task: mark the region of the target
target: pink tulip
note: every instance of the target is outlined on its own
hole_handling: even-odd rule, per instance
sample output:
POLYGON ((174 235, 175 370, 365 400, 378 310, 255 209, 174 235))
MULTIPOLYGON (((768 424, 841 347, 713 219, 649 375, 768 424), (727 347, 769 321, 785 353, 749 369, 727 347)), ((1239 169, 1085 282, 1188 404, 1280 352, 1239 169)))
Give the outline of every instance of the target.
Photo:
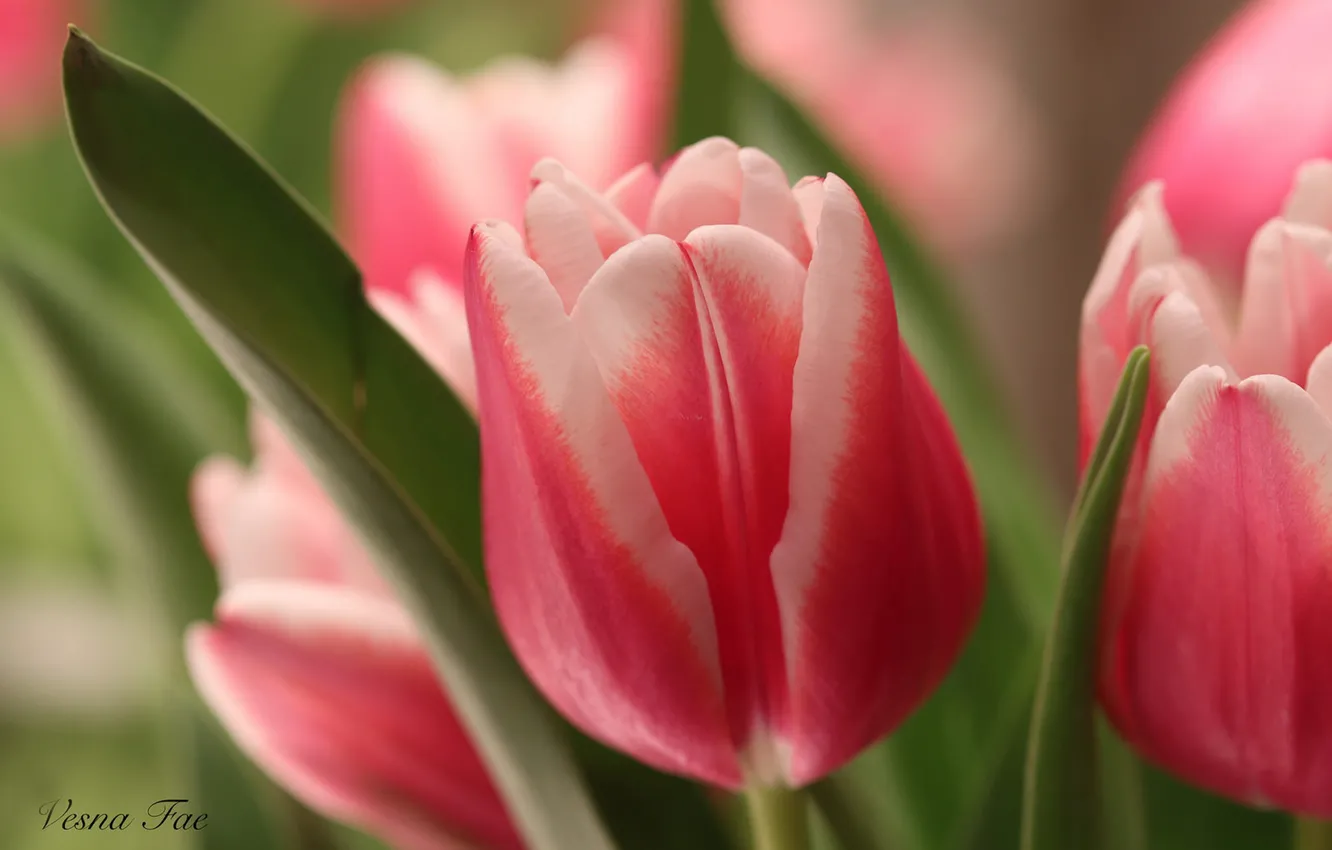
POLYGON ((1139 450, 1119 518, 1103 615, 1101 690, 1104 707, 1122 735, 1152 761, 1199 785, 1241 801, 1332 817, 1332 678, 1323 662, 1332 639, 1332 586, 1327 579, 1332 524, 1332 222, 1332 163, 1317 163, 1302 170, 1283 216, 1260 227, 1252 241, 1237 307, 1223 285, 1180 252, 1156 184, 1141 193, 1116 233, 1084 306, 1081 370, 1084 445, 1092 439, 1105 417, 1116 374, 1131 346, 1146 342, 1153 350, 1152 378, 1139 450))
POLYGON ((1204 264, 1215 279, 1235 293, 1241 285, 1247 241, 1264 222, 1278 214, 1294 170, 1308 159, 1332 156, 1332 99, 1326 98, 1324 82, 1332 72, 1332 4, 1322 0, 1259 0, 1250 4, 1210 44, 1182 76, 1147 130, 1124 175, 1120 197, 1127 197, 1148 181, 1162 179, 1166 184, 1165 203, 1186 252, 1204 264))
POLYGON ((424 61, 401 56, 373 60, 350 86, 341 109, 338 134, 337 208, 342 232, 371 289, 411 296, 422 273, 459 290, 462 258, 471 224, 486 217, 519 220, 528 188, 527 174, 540 157, 555 156, 577 168, 599 189, 636 163, 655 157, 664 108, 663 51, 669 44, 663 0, 636 0, 606 25, 610 33, 582 40, 557 67, 522 58, 501 59, 471 77, 459 80, 424 61))
POLYGON ((405 611, 393 601, 370 559, 300 461, 270 423, 256 419, 256 462, 248 472, 230 459, 211 459, 196 474, 192 493, 201 533, 217 565, 223 590, 213 625, 195 625, 187 635, 187 660, 197 688, 242 749, 274 779, 315 810, 373 832, 403 850, 496 849, 522 847, 495 789, 434 675, 427 654, 405 611))
POLYGON ((67 34, 67 25, 72 22, 86 23, 84 4, 81 0, 0 0, 0 140, 27 134, 38 126, 53 120, 59 115, 61 96, 60 56, 67 34))
POLYGON ((1034 210, 1043 190, 1042 142, 1034 112, 1002 68, 997 46, 980 30, 938 13, 908 20, 878 20, 864 0, 727 0, 721 5, 738 49, 755 68, 787 91, 874 182, 901 206, 930 242, 949 253, 965 253, 1003 236, 1034 210))
POLYGON ((525 669, 552 702, 584 731, 657 767, 732 788, 749 783, 802 785, 828 773, 901 722, 947 672, 977 614, 984 583, 982 536, 967 471, 940 407, 898 334, 892 293, 876 239, 852 190, 840 178, 806 179, 791 189, 780 167, 764 153, 714 137, 685 149, 660 176, 644 164, 600 194, 551 159, 534 168, 522 235, 502 222, 478 224, 468 245, 466 295, 478 371, 487 567, 500 619, 525 669))

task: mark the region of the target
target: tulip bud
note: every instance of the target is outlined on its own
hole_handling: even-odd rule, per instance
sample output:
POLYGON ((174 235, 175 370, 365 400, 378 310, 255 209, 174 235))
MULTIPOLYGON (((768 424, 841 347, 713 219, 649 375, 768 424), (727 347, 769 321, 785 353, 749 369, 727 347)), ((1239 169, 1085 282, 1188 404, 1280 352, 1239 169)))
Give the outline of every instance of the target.
POLYGON ((588 733, 660 768, 732 788, 748 784, 804 785, 830 772, 901 722, 945 676, 977 614, 985 581, 983 543, 972 489, 947 419, 899 336, 889 280, 876 238, 854 193, 836 176, 790 184, 768 155, 715 137, 685 149, 662 175, 639 166, 599 194, 553 160, 536 165, 522 234, 496 221, 474 227, 467 254, 466 297, 478 374, 487 566, 499 618, 528 673, 558 709, 588 733))
POLYGON ((193 626, 186 638, 189 669, 200 694, 245 753, 292 794, 317 811, 365 829, 406 850, 521 848, 501 801, 434 673, 425 649, 405 611, 395 603, 364 550, 276 429, 263 419, 255 419, 256 462, 249 471, 226 459, 209 460, 195 476, 192 495, 204 543, 217 564, 223 590, 213 624, 193 626))
POLYGON ((1181 76, 1141 140, 1124 175, 1120 197, 1126 197, 1151 180, 1165 181, 1165 204, 1187 254, 1204 265, 1231 298, 1241 285, 1247 244, 1262 223, 1278 214, 1296 168, 1309 159, 1332 156, 1332 101, 1325 96, 1324 81, 1332 71, 1332 55, 1326 47, 1332 37, 1332 5, 1322 0, 1255 0, 1233 19, 1181 76))
POLYGON ((1332 737, 1332 717, 1326 709, 1332 688, 1323 667, 1332 594, 1327 578, 1332 490, 1332 239, 1323 211, 1332 207, 1332 163, 1305 167, 1282 216, 1253 234, 1237 307, 1228 308, 1228 284, 1219 283, 1177 247, 1157 186, 1141 194, 1115 236, 1084 306, 1081 361, 1083 439, 1095 438, 1114 388, 1106 382, 1134 344, 1152 347, 1152 377, 1139 446, 1116 528, 1102 614, 1101 699, 1114 725, 1146 758, 1199 785, 1251 805, 1274 806, 1323 817, 1332 816, 1332 761, 1324 748, 1332 737))

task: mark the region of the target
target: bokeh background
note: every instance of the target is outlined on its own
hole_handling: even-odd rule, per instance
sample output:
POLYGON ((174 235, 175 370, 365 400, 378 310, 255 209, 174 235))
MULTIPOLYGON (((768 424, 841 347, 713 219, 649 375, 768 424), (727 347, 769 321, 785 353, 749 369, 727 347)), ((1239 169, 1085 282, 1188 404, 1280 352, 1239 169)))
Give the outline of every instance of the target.
MULTIPOLYGON (((1113 216, 1111 198, 1128 153, 1174 76, 1239 3, 1234 0, 728 0, 727 19, 749 62, 787 91, 902 208, 950 271, 1026 439, 1061 497, 1072 492, 1076 436, 1074 364, 1078 308, 1113 216)), ((554 58, 604 10, 571 0, 412 0, 366 4, 277 0, 0 0, 0 241, 39 266, 79 279, 92 309, 117 324, 189 389, 160 399, 167 408, 207 406, 216 450, 245 453, 243 398, 97 204, 74 155, 58 110, 58 67, 66 20, 77 22, 107 47, 170 79, 242 137, 319 210, 330 216, 333 130, 337 101, 351 73, 369 57, 387 51, 413 51, 461 74, 507 52, 554 58)), ((118 554, 115 514, 56 368, 13 305, 0 298, 0 847, 20 849, 186 847, 179 836, 130 833, 81 836, 41 831, 37 803, 70 797, 99 811, 138 811, 152 799, 189 795, 162 696, 179 682, 179 642, 165 632, 151 593, 118 554)), ((1233 808, 1212 805, 1206 815, 1216 833, 1266 835, 1285 826, 1233 808)), ((1158 816, 1196 831, 1187 797, 1158 816)), ((140 461, 146 478, 155 476, 153 436, 145 432, 140 461)), ((236 758, 218 770, 252 772, 236 758)), ((363 839, 339 832, 348 847, 363 839)))

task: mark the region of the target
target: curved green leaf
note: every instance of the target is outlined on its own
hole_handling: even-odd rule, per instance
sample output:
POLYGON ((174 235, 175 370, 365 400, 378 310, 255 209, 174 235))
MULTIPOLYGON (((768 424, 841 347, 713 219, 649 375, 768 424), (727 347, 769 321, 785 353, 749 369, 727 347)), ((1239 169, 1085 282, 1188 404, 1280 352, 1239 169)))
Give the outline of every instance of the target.
POLYGON ((357 270, 318 220, 249 152, 178 92, 150 74, 100 50, 75 30, 65 53, 65 86, 71 129, 87 173, 105 206, 238 380, 278 422, 344 514, 352 521, 421 627, 433 659, 526 839, 533 850, 595 850, 611 846, 551 717, 514 661, 474 578, 481 559, 478 439, 472 418, 423 360, 366 302, 357 270))
POLYGON ((1064 577, 1045 653, 1029 744, 1022 837, 1022 850, 1066 850, 1071 847, 1095 848, 1099 843, 1095 709, 1095 651, 1103 580, 1121 496, 1136 444, 1148 387, 1149 353, 1141 346, 1129 355, 1116 395, 1085 475, 1066 538, 1064 577))

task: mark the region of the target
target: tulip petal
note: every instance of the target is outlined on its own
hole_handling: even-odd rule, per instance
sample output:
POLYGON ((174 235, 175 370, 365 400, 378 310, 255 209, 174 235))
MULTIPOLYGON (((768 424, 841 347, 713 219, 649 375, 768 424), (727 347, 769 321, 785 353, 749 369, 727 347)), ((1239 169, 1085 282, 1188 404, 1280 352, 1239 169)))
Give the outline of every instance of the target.
POLYGON ((734 788, 741 780, 725 719, 716 638, 706 582, 692 553, 673 537, 631 441, 584 344, 541 268, 507 243, 503 225, 483 224, 474 229, 466 270, 469 319, 478 364, 488 569, 497 610, 520 660, 547 697, 579 727, 653 765, 734 788))
POLYGON ((587 217, 577 203, 553 184, 548 182, 537 185, 530 194, 525 209, 525 228, 529 254, 544 270, 551 283, 560 295, 566 311, 570 311, 592 275, 601 266, 603 256, 587 217))
POLYGON ((287 582, 252 582, 223 595, 216 626, 195 626, 187 635, 187 658, 196 687, 241 748, 279 782, 315 809, 371 830, 399 847, 421 850, 522 847, 486 772, 433 675, 433 669, 404 612, 390 602, 342 588, 287 582))
POLYGON ((1332 345, 1329 345, 1316 357, 1310 367, 1305 385, 1307 392, 1327 415, 1332 419, 1332 345))
POLYGON ((1079 389, 1082 442, 1081 455, 1084 460, 1101 426, 1118 383, 1124 362, 1135 341, 1130 305, 1131 291, 1141 272, 1149 266, 1170 261, 1178 256, 1178 249, 1162 204, 1162 186, 1151 184, 1142 189, 1133 202, 1129 212, 1114 233, 1082 306, 1079 369, 1079 389))
POLYGON ((901 721, 941 679, 954 658, 979 608, 983 582, 983 550, 976 508, 958 448, 937 401, 899 340, 890 284, 874 234, 854 194, 842 180, 830 175, 824 182, 824 202, 805 291, 802 337, 795 366, 789 515, 770 563, 782 618, 790 683, 790 758, 786 777, 796 785, 829 772, 901 721))
MULTIPOLYGON (((635 167, 613 183, 606 191, 605 197, 616 208, 621 211, 640 233, 646 231, 651 204, 657 192, 660 180, 654 168, 647 162, 635 167)), ((614 251, 603 251, 608 255, 614 251)))
POLYGON ((647 236, 611 257, 589 286, 573 315, 627 429, 675 538, 690 548, 707 578, 714 611, 732 735, 738 745, 762 748, 768 727, 780 725, 786 684, 780 633, 767 563, 786 511, 787 466, 790 440, 791 376, 798 344, 803 267, 772 239, 736 225, 715 225, 696 229, 683 246, 662 236, 647 236))
POLYGON ((1315 160, 1302 165, 1296 175, 1295 184, 1284 206, 1282 217, 1289 222, 1332 230, 1332 162, 1325 160, 1315 160))
POLYGON ((1264 373, 1279 374, 1293 381, 1303 378, 1316 355, 1332 341, 1332 234, 1320 228, 1274 220, 1261 230, 1252 244, 1247 272, 1237 345, 1236 359, 1243 372, 1250 374, 1264 373))
POLYGON ((765 153, 755 148, 742 148, 739 153, 743 179, 738 223, 770 237, 786 248, 803 265, 808 265, 811 254, 811 243, 805 231, 800 209, 793 195, 785 173, 777 162, 765 153))
POLYGON ((403 56, 373 61, 354 81, 345 99, 338 122, 337 176, 339 227, 371 290, 381 289, 407 296, 412 274, 423 267, 456 285, 470 225, 478 219, 491 216, 517 221, 526 188, 523 170, 511 170, 499 155, 494 131, 457 83, 426 62, 403 56))
POLYGON ((1332 780, 1332 739, 1327 736, 1324 708, 1332 698, 1332 680, 1322 651, 1332 640, 1332 585, 1327 580, 1327 555, 1332 533, 1332 423, 1307 393, 1280 376, 1261 375, 1234 384, 1220 368, 1200 367, 1184 380, 1159 420, 1143 483, 1138 540, 1111 565, 1131 587, 1119 622, 1110 632, 1101 688, 1112 719, 1147 756, 1202 786, 1258 805, 1277 800, 1283 807, 1329 814, 1328 797, 1309 797, 1308 788, 1327 788, 1332 780))
POLYGON ((812 247, 816 243, 818 227, 821 214, 824 194, 823 182, 825 178, 814 176, 807 176, 800 179, 792 189, 792 193, 797 203, 805 229, 807 238, 812 247))
POLYGON ((465 303, 460 290, 444 283, 429 272, 422 271, 414 275, 411 284, 414 303, 386 291, 372 291, 368 293, 370 302, 434 368, 468 409, 475 412, 476 406, 475 368, 466 321, 465 303))
POLYGON ((727 139, 713 137, 697 143, 681 151, 663 175, 648 216, 648 230, 681 241, 695 228, 710 224, 735 224, 739 218, 743 178, 737 145, 727 139))
POLYGON ((227 520, 234 510, 237 498, 245 487, 245 470, 230 457, 210 457, 202 463, 191 478, 189 492, 192 511, 200 532, 201 539, 210 557, 218 563, 226 560, 227 520))
MULTIPOLYGON (((642 235, 641 230, 610 198, 591 189, 561 164, 553 159, 543 159, 534 166, 530 177, 538 189, 544 184, 554 186, 576 205, 582 212, 590 227, 600 251, 597 262, 623 245, 642 235)), ((635 187, 631 186, 620 187, 621 190, 643 191, 643 186, 635 187)), ((580 234, 579 241, 586 242, 580 234)))

